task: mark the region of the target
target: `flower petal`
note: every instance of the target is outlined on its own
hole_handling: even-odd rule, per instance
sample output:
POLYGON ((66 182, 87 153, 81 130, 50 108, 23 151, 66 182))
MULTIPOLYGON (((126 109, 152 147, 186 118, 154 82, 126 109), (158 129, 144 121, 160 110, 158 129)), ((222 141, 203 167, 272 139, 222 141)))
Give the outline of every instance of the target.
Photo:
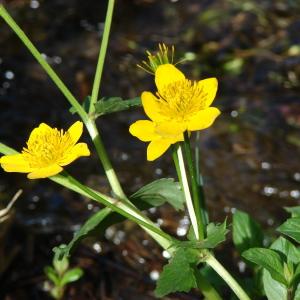
POLYGON ((58 164, 61 166, 65 166, 69 164, 78 158, 82 156, 89 156, 90 154, 90 152, 86 143, 79 143, 74 146, 68 151, 64 154, 63 158, 60 160, 58 164))
POLYGON ((154 122, 147 120, 139 120, 131 125, 129 129, 129 131, 132 135, 136 137, 142 141, 147 142, 158 138, 158 136, 159 135, 155 134, 155 126, 154 122))
POLYGON ((37 139, 37 136, 42 134, 43 133, 48 132, 54 130, 51 127, 44 123, 41 123, 39 126, 33 129, 29 137, 27 144, 31 144, 32 143, 37 139))
POLYGON ((53 176, 59 173, 63 170, 63 168, 56 164, 55 164, 42 168, 36 169, 27 175, 28 178, 31 179, 45 178, 53 176))
POLYGON ((215 98, 218 87, 218 82, 216 78, 208 78, 198 82, 198 86, 206 96, 205 97, 205 104, 204 108, 206 108, 210 106, 215 98))
POLYGON ((0 163, 2 168, 7 172, 14 172, 25 173, 33 171, 29 164, 24 158, 22 154, 12 154, 14 155, 10 155, 2 156, 0 159, 0 163))
POLYGON ((216 118, 220 113, 219 109, 218 109, 214 107, 210 107, 200 111, 189 120, 188 127, 187 129, 190 131, 200 130, 205 129, 211 126, 216 118))
POLYGON ((146 114, 150 119, 157 122, 161 121, 166 118, 164 116, 160 114, 159 110, 160 110, 158 99, 150 92, 143 92, 141 96, 142 102, 143 107, 146 114))
POLYGON ((155 82, 159 93, 163 93, 162 92, 165 86, 171 83, 185 79, 185 75, 178 69, 173 65, 171 64, 163 64, 158 67, 155 73, 155 82))
POLYGON ((159 139, 157 140, 151 141, 147 148, 147 159, 148 161, 152 161, 156 159, 166 152, 166 150, 170 147, 171 143, 167 140, 163 139, 159 139))
POLYGON ((168 122, 164 122, 156 124, 155 129, 156 133, 165 139, 168 139, 171 144, 175 143, 179 141, 183 141, 184 137, 183 138, 183 133, 186 129, 186 127, 183 123, 179 123, 174 121, 170 121, 168 122))
POLYGON ((79 139, 82 134, 83 130, 83 123, 79 121, 78 121, 71 125, 67 132, 71 138, 73 142, 74 145, 79 139))

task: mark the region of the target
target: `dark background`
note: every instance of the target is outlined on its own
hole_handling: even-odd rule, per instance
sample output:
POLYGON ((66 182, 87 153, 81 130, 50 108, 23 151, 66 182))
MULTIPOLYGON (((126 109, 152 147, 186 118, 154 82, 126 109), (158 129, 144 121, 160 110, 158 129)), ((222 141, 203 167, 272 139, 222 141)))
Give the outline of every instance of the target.
MULTIPOLYGON (((212 128, 201 132, 201 158, 209 209, 212 221, 222 221, 237 209, 247 211, 270 233, 286 216, 282 206, 298 205, 300 198, 299 182, 300 112, 299 100, 300 62, 300 1, 178 0, 117 0, 101 89, 101 96, 120 96, 124 99, 137 96, 144 90, 154 90, 152 77, 135 67, 145 56, 145 50, 155 50, 159 41, 176 46, 176 58, 187 58, 180 66, 191 80, 214 76, 218 78, 220 86, 214 105, 220 108, 222 113, 212 128)), ((10 219, 0 225, 0 253, 3 258, 0 267, 0 299, 47 299, 43 267, 51 262, 52 254, 51 249, 61 243, 67 243, 83 221, 98 208, 95 204, 46 180, 29 181, 23 174, 10 174, 0 171, 0 205, 4 207, 19 188, 24 190, 10 219)), ((78 0, 26 1, 7 1, 6 7, 42 53, 46 54, 49 62, 81 102, 90 93, 105 16, 107 1, 78 0)), ((157 245, 143 232, 129 221, 108 229, 106 233, 89 239, 78 247, 71 259, 72 265, 80 265, 85 271, 85 276, 67 290, 66 299, 153 299, 154 278, 166 261, 157 245)), ((0 141, 21 150, 31 130, 43 121, 52 126, 66 128, 76 120, 76 116, 69 114, 69 104, 2 19, 0 26, 0 141)), ((166 155, 154 162, 146 162, 146 145, 130 135, 127 130, 131 123, 145 116, 140 109, 101 118, 98 123, 110 156, 126 192, 130 193, 154 179, 175 176, 170 156, 166 155)), ((109 194, 108 184, 91 145, 93 157, 80 159, 66 169, 88 185, 109 194)), ((174 235, 185 233, 188 227, 184 213, 176 212, 166 205, 149 213, 150 217, 159 223, 163 229, 174 235)), ((222 246, 217 255, 238 276, 245 277, 249 275, 229 242, 222 246)), ((186 295, 179 293, 164 299, 200 299, 196 291, 186 295)), ((86 132, 83 140, 89 141, 86 132)))

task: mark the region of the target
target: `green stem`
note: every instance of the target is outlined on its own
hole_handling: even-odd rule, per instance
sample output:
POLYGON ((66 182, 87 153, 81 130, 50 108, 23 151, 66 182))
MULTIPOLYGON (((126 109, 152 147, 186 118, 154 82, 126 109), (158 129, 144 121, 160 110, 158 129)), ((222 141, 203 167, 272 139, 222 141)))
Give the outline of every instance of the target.
POLYGON ((240 300, 251 300, 244 290, 242 288, 237 282, 231 275, 220 263, 212 254, 209 254, 209 256, 206 260, 206 263, 212 267, 219 275, 228 285, 240 300))
POLYGON ((198 223, 197 217, 196 217, 192 199, 187 178, 184 161, 181 146, 179 146, 177 151, 179 166, 182 181, 182 185, 185 196, 186 202, 187 207, 191 221, 194 231, 196 238, 196 239, 201 240, 204 238, 204 228, 200 226, 204 225, 200 223, 198 223), (199 226, 201 230, 198 230, 199 226))
POLYGON ((203 199, 203 210, 205 217, 205 221, 207 225, 209 222, 209 217, 205 199, 205 195, 204 188, 203 179, 200 168, 200 131, 197 131, 196 134, 195 156, 196 175, 199 191, 200 195, 200 199, 203 199))
POLYGON ((109 0, 107 10, 104 28, 103 35, 101 43, 101 47, 99 53, 98 61, 97 65, 96 70, 93 86, 91 98, 89 110, 90 113, 93 113, 95 109, 95 105, 98 99, 99 92, 101 81, 104 64, 107 48, 109 39, 110 31, 112 20, 114 5, 115 0, 109 0))
POLYGON ((172 156, 174 163, 176 171, 178 178, 178 179, 181 184, 182 189, 183 189, 182 182, 181 174, 180 170, 178 157, 177 153, 179 145, 177 144, 173 145, 172 146, 172 156))
POLYGON ((167 249, 171 247, 174 239, 166 233, 156 226, 148 219, 138 210, 133 208, 133 204, 129 205, 123 202, 112 198, 93 190, 90 188, 84 185, 71 176, 64 171, 65 175, 58 175, 48 178, 55 182, 68 188, 80 194, 88 197, 108 207, 112 210, 122 215, 128 219, 133 221, 138 224, 146 230, 163 248, 167 249))
POLYGON ((207 300, 222 300, 221 296, 219 294, 215 289, 209 282, 201 273, 200 270, 196 270, 198 271, 194 274, 196 275, 197 286, 201 292, 207 300))
POLYGON ((191 181, 192 191, 193 201, 195 212, 196 218, 197 216, 198 225, 200 224, 202 225, 198 228, 199 232, 200 230, 204 230, 203 234, 205 237, 205 229, 207 225, 207 212, 205 203, 204 194, 200 191, 198 182, 197 178, 197 174, 194 162, 193 160, 189 137, 187 132, 185 132, 184 135, 184 149, 185 151, 188 168, 191 181))
POLYGON ((70 91, 59 77, 52 68, 43 57, 41 54, 29 39, 24 32, 16 23, 6 10, 3 5, 0 5, 0 15, 16 34, 35 58, 60 90, 62 92, 69 102, 76 110, 84 122, 88 121, 88 116, 81 106, 70 91))
POLYGON ((95 123, 93 120, 88 120, 90 121, 86 124, 91 138, 93 142, 96 149, 96 151, 105 171, 108 180, 113 191, 116 196, 117 197, 121 199, 126 199, 126 196, 122 188, 118 178, 112 165, 110 161, 102 140, 95 123))

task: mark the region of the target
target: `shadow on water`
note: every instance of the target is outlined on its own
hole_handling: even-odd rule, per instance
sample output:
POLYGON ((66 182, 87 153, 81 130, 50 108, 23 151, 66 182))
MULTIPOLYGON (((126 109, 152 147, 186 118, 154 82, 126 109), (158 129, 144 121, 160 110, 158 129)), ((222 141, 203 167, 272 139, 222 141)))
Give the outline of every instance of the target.
MULTIPOLYGON (((238 209, 249 211, 265 228, 276 227, 284 217, 282 206, 298 205, 300 197, 300 166, 298 162, 300 142, 299 76, 300 72, 299 24, 300 6, 295 2, 269 1, 247 1, 248 7, 239 1, 189 1, 118 0, 102 85, 102 96, 134 97, 144 90, 153 89, 150 77, 134 67, 143 58, 145 49, 152 49, 161 41, 176 45, 178 56, 187 59, 182 68, 193 78, 217 76, 220 84, 216 105, 221 108, 222 114, 213 127, 201 133, 201 157, 207 197, 212 220, 221 221, 238 209)), ((43 269, 51 260, 51 249, 58 244, 69 241, 74 233, 88 216, 99 208, 89 201, 45 180, 29 181, 22 174, 5 174, 0 170, 0 203, 5 204, 19 188, 25 189, 11 218, 1 229, 0 254, 9 261, 2 274, 0 286, 0 297, 6 299, 46 299, 43 269)), ((89 94, 97 57, 99 40, 102 32, 106 5, 105 1, 30 1, 14 0, 9 3, 8 8, 50 63, 65 80, 77 97, 82 100, 89 94)), ((76 250, 71 263, 81 265, 85 271, 84 278, 68 290, 68 299, 154 299, 152 292, 155 280, 168 256, 149 237, 129 221, 108 229, 101 238, 90 238, 76 250)), ((2 21, 0 39, 0 139, 4 142, 20 150, 32 128, 42 121, 58 127, 68 127, 77 117, 69 115, 67 102, 13 34, 2 21)), ((175 176, 170 157, 166 156, 152 164, 145 161, 145 145, 128 134, 128 125, 144 116, 141 109, 100 119, 99 124, 111 157, 126 191, 130 193, 151 180, 162 177, 175 176)), ((94 188, 109 193, 108 185, 94 153, 91 158, 79 160, 67 169, 94 188)), ((166 206, 148 211, 151 218, 169 232, 180 237, 186 234, 189 224, 187 217, 166 206)), ((199 299, 196 293, 173 295, 171 299, 199 299)), ((224 259, 228 266, 238 272, 238 265, 230 263, 234 258, 234 253, 224 259)), ((221 246, 220 256, 225 251, 221 246)))

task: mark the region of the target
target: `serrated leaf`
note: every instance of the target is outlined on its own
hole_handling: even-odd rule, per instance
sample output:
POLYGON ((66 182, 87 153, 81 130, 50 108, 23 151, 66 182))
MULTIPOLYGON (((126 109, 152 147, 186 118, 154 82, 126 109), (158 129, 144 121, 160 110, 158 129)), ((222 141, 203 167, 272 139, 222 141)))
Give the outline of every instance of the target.
POLYGON ((279 237, 278 239, 273 242, 270 248, 271 249, 281 253, 286 257, 287 261, 287 262, 291 262, 295 264, 299 264, 300 262, 300 250, 297 248, 289 241, 283 237, 279 237))
POLYGON ((174 254, 173 258, 171 258, 168 264, 164 267, 157 284, 155 291, 155 295, 158 297, 162 297, 170 293, 177 292, 187 292, 191 289, 197 287, 197 283, 195 275, 196 262, 195 257, 188 249, 179 248, 174 254))
POLYGON ((238 210, 233 214, 233 241, 240 254, 241 253, 250 248, 259 247, 263 247, 263 233, 259 224, 252 219, 249 214, 238 210))
POLYGON ((134 99, 123 100, 122 98, 118 97, 111 97, 107 98, 103 98, 96 103, 95 106, 95 113, 96 117, 98 117, 103 115, 121 111, 129 109, 133 107, 137 107, 141 106, 141 101, 140 97, 132 98, 134 99))
POLYGON ((242 256, 246 259, 266 269, 270 272, 272 278, 284 284, 285 285, 287 285, 287 280, 285 279, 284 272, 284 263, 282 257, 275 251, 270 249, 260 248, 252 248, 242 253, 242 256))
POLYGON ((73 268, 65 273, 61 280, 61 285, 63 286, 69 283, 74 282, 80 279, 83 275, 83 270, 80 268, 73 268))
MULTIPOLYGON (((226 235, 229 231, 226 224, 226 220, 221 224, 216 224, 212 223, 208 224, 207 229, 207 238, 203 240, 199 241, 195 240, 179 242, 174 246, 186 248, 203 249, 212 249, 216 247, 219 244, 226 240, 226 235)), ((190 239, 194 239, 192 235, 190 235, 190 239)))
POLYGON ((289 219, 276 229, 280 232, 290 237, 300 243, 300 217, 295 217, 297 218, 291 218, 289 219))
POLYGON ((300 217, 300 206, 295 206, 293 207, 284 207, 285 210, 289 213, 290 213, 292 218, 296 217, 300 217))
POLYGON ((170 178, 164 178, 152 182, 146 185, 133 194, 130 198, 136 202, 137 200, 145 202, 153 206, 159 206, 167 202, 171 205, 177 210, 182 210, 184 207, 184 195, 178 182, 174 182, 174 179, 170 178))
POLYGON ((288 298, 288 290, 286 286, 279 282, 273 279, 269 272, 265 269, 263 271, 263 282, 264 290, 268 299, 269 300, 287 300, 288 298))

